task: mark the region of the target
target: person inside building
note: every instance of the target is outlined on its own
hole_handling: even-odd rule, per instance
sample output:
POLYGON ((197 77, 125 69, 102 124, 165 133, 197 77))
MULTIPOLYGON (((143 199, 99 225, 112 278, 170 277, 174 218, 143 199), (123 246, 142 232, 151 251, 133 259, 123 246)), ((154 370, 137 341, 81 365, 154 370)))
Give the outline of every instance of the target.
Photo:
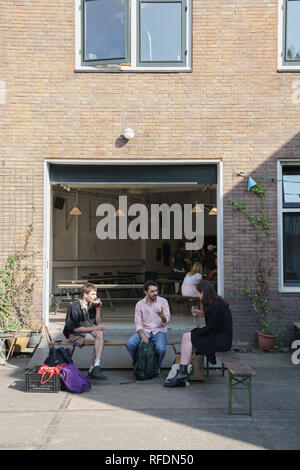
POLYGON ((141 341, 148 344, 149 340, 153 341, 157 355, 158 367, 155 375, 160 376, 160 370, 163 359, 166 353, 167 337, 167 326, 170 320, 170 312, 167 300, 158 296, 158 286, 156 282, 152 280, 147 280, 144 285, 144 289, 145 297, 136 304, 135 311, 135 321, 136 333, 127 341, 126 346, 127 350, 133 359, 136 350, 141 341))
POLYGON ((216 268, 215 262, 216 256, 217 258, 216 251, 216 246, 212 244, 207 245, 207 249, 205 257, 205 263, 206 275, 209 276, 210 272, 216 268))
POLYGON ((81 348, 86 345, 94 344, 93 359, 89 370, 88 377, 90 379, 101 380, 107 380, 107 377, 103 375, 100 365, 101 363, 101 357, 104 345, 104 338, 103 331, 105 330, 105 326, 101 324, 101 308, 102 304, 100 299, 97 299, 97 291, 96 286, 90 283, 87 283, 82 286, 80 293, 81 297, 80 299, 70 303, 67 313, 65 325, 63 332, 66 338, 67 338, 81 348))
POLYGON ((217 270, 218 272, 217 265, 217 258, 216 256, 214 260, 215 264, 215 268, 211 270, 210 271, 207 277, 207 280, 212 283, 213 287, 214 285, 215 290, 217 290, 217 270))
POLYGON ((203 265, 205 261, 206 251, 204 247, 203 247, 199 250, 195 250, 191 256, 191 261, 193 266, 194 264, 194 263, 198 261, 202 263, 202 265, 203 265))
MULTIPOLYGON (((171 271, 169 272, 168 279, 173 280, 183 281, 187 272, 189 271, 190 267, 191 260, 189 256, 185 250, 185 245, 184 241, 180 240, 177 244, 177 249, 174 253, 172 259, 173 267, 171 271)), ((179 293, 180 282, 175 283, 175 293, 179 293)))
POLYGON ((174 387, 184 385, 188 380, 188 376, 187 367, 190 362, 192 353, 193 346, 199 354, 206 355, 209 362, 215 364, 216 362, 215 353, 231 350, 232 344, 232 318, 230 310, 226 301, 221 297, 217 295, 215 289, 209 281, 203 280, 196 286, 203 310, 199 310, 197 313, 199 317, 205 316, 206 326, 200 328, 198 327, 189 332, 183 334, 181 346, 181 353, 179 369, 175 377, 165 382, 164 387, 174 387))
POLYGON ((202 280, 203 276, 203 270, 202 263, 198 261, 196 262, 195 262, 190 272, 187 273, 184 279, 182 286, 182 294, 183 296, 194 297, 198 297, 198 292, 196 288, 196 285, 202 280))

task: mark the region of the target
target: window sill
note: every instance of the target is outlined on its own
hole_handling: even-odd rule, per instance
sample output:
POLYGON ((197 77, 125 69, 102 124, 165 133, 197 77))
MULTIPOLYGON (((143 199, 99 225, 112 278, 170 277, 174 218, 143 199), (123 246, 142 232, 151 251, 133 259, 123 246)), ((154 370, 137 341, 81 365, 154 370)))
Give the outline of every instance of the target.
POLYGON ((300 72, 300 65, 296 65, 298 66, 282 66, 278 67, 277 72, 281 73, 282 72, 300 72))
POLYGON ((185 73, 192 72, 192 67, 160 67, 162 68, 156 67, 119 67, 115 66, 101 67, 96 67, 83 66, 77 67, 74 70, 75 73, 147 73, 185 73))
POLYGON ((294 287, 283 287, 279 289, 279 293, 300 293, 300 287, 296 287, 296 286, 294 287))

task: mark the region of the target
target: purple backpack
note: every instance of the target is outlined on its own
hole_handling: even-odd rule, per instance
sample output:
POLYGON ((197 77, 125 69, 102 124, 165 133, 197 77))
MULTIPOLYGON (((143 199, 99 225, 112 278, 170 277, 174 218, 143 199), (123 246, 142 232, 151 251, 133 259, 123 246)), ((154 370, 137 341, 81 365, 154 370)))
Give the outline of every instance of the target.
POLYGON ((73 364, 64 364, 61 366, 60 375, 62 389, 68 391, 72 393, 81 393, 87 391, 89 391, 91 387, 90 382, 87 377, 84 376, 77 367, 73 364))

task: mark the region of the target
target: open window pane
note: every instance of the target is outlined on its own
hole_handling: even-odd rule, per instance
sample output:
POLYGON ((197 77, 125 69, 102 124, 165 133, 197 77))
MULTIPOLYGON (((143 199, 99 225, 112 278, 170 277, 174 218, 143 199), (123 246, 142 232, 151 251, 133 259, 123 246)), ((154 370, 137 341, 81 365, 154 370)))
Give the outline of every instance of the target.
POLYGON ((283 207, 287 208, 290 207, 295 207, 300 208, 300 167, 294 166, 287 166, 283 168, 283 174, 282 178, 283 182, 282 184, 283 190, 283 207))
POLYGON ((182 2, 144 2, 140 1, 140 45, 139 49, 140 53, 140 62, 168 62, 183 62, 182 39, 183 32, 182 29, 182 2))
POLYGON ((300 0, 287 0, 286 11, 286 58, 285 56, 286 61, 300 61, 300 0))
POLYGON ((300 244, 300 213, 284 213, 283 216, 283 248, 284 270, 284 280, 285 284, 292 285, 300 286, 300 252, 299 248, 300 244))
POLYGON ((299 171, 299 175, 285 175, 283 179, 283 184, 284 202, 284 206, 287 207, 291 205, 300 207, 300 173, 299 171))
POLYGON ((84 62, 91 62, 100 61, 112 63, 126 61, 127 49, 127 0, 85 0, 84 5, 84 62))

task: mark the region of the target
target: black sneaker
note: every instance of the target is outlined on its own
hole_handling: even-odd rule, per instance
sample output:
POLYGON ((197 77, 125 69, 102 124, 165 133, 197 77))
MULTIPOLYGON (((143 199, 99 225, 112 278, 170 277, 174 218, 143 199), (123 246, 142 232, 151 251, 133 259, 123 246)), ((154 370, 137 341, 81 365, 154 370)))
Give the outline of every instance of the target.
POLYGON ((95 366, 92 370, 92 371, 88 373, 88 377, 89 379, 100 380, 107 380, 109 379, 105 376, 104 376, 100 367, 101 366, 95 366))
POLYGON ((155 376, 158 377, 162 376, 161 375, 161 372, 159 368, 157 368, 155 372, 155 376))

